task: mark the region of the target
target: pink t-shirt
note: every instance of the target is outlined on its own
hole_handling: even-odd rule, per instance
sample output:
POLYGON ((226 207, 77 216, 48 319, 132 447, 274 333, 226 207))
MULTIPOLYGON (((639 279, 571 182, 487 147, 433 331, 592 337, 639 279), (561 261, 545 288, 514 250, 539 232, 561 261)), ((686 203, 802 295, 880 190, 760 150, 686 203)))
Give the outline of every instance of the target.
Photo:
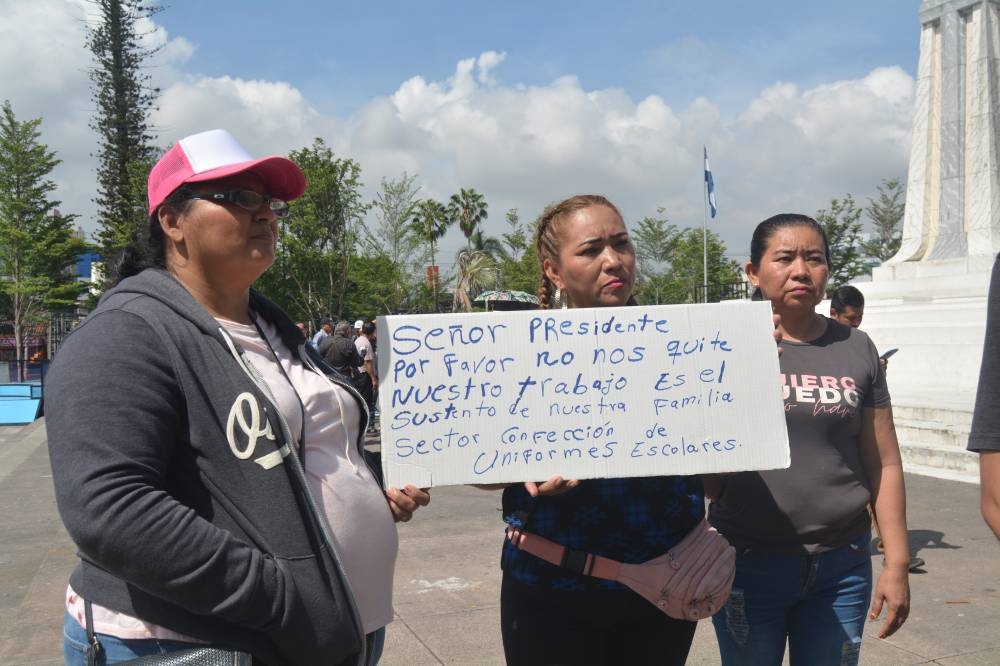
MULTIPOLYGON (((258 320, 270 346, 260 336, 255 326, 217 319, 239 345, 267 383, 294 437, 301 438, 303 410, 306 416, 304 463, 309 489, 324 514, 360 613, 365 633, 371 633, 392 621, 391 597, 398 538, 392 515, 383 492, 357 449, 359 408, 352 396, 322 376, 305 368, 281 342, 275 328, 263 320, 258 320)), ((95 631, 123 638, 153 638, 179 640, 194 640, 167 629, 94 605, 95 631)), ((83 625, 83 599, 67 589, 67 610, 83 625)))

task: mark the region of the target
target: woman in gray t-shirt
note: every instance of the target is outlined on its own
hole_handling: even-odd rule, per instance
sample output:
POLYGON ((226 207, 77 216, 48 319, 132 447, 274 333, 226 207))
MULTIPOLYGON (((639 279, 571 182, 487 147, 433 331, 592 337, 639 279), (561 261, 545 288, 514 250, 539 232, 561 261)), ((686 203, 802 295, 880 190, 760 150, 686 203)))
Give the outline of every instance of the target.
POLYGON ((784 214, 767 219, 755 229, 746 271, 759 296, 769 300, 780 319, 782 382, 791 456, 789 469, 731 474, 706 479, 711 521, 738 549, 737 572, 731 599, 714 620, 724 666, 781 664, 787 640, 791 665, 857 664, 866 614, 874 620, 886 605, 889 612, 878 636, 885 638, 900 628, 909 613, 908 563, 903 476, 887 387, 874 345, 865 334, 814 312, 824 295, 831 261, 823 227, 807 216, 784 214), (868 503, 874 505, 885 546, 886 564, 872 592, 868 503))

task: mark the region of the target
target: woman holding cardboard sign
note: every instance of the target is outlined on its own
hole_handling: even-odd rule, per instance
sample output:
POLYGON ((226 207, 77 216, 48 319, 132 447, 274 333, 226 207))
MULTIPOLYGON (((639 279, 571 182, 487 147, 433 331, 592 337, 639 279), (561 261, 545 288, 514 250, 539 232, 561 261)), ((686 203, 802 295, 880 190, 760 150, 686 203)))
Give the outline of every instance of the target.
MULTIPOLYGON (((505 654, 509 664, 684 664, 696 627, 695 621, 672 618, 624 584, 598 576, 592 564, 644 563, 673 549, 702 521, 704 512, 700 481, 695 477, 656 477, 575 481, 554 477, 545 482, 508 486, 503 493, 503 516, 510 526, 502 557, 501 623, 505 654), (550 550, 567 554, 561 566, 551 562, 543 549, 532 552, 536 537, 550 550)), ((535 244, 542 268, 541 307, 612 307, 630 304, 635 275, 635 250, 618 209, 603 196, 574 196, 547 209, 539 222, 535 244)))
POLYGON ((731 598, 714 619, 724 665, 780 666, 788 640, 791 665, 857 664, 866 613, 874 621, 884 606, 889 610, 878 637, 887 638, 903 624, 909 611, 908 562, 903 478, 888 389, 875 347, 864 333, 814 312, 824 296, 831 256, 823 227, 807 216, 785 214, 766 219, 754 231, 746 271, 759 297, 769 299, 780 320, 782 354, 780 358, 791 456, 789 469, 729 474, 705 480, 712 502, 709 519, 738 549, 736 578, 731 598), (872 593, 868 502, 875 506, 885 545, 886 564, 872 593))

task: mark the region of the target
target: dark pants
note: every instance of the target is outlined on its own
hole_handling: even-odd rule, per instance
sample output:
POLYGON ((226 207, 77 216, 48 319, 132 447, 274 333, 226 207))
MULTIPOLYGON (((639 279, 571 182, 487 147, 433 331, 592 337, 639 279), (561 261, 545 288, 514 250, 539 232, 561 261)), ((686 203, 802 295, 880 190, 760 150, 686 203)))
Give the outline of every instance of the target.
POLYGON ((354 387, 358 390, 370 410, 372 408, 374 399, 374 390, 371 378, 367 373, 361 373, 353 382, 354 387))
POLYGON ((523 584, 504 574, 501 593, 501 619, 504 650, 508 666, 619 666, 623 664, 655 664, 659 666, 684 666, 695 633, 696 623, 670 618, 632 590, 601 590, 589 592, 558 591, 523 584))

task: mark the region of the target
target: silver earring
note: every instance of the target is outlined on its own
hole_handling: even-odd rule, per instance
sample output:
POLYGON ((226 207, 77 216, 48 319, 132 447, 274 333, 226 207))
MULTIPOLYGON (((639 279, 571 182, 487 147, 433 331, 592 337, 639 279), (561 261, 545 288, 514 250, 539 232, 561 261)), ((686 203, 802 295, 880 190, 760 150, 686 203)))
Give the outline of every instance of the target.
POLYGON ((553 295, 553 306, 556 308, 565 307, 565 304, 562 303, 562 292, 561 288, 557 288, 553 295))

